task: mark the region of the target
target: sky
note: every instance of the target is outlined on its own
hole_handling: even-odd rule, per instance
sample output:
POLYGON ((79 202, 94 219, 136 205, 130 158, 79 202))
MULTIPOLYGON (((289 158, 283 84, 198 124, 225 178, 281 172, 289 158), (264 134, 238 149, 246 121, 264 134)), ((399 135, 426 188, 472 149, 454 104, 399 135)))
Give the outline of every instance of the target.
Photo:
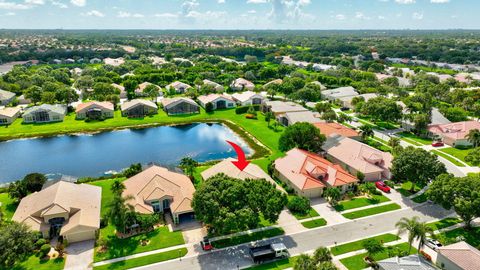
POLYGON ((480 0, 0 0, 0 28, 19 29, 184 29, 384 29, 480 29, 480 21, 478 14, 480 7, 480 0))

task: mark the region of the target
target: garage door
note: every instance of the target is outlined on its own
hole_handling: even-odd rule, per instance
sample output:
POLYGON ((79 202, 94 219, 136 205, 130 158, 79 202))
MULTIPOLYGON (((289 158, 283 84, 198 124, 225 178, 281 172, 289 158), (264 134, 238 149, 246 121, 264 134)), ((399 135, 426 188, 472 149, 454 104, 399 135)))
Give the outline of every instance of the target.
POLYGON ((181 223, 185 222, 194 221, 194 213, 192 212, 188 213, 180 214, 179 217, 179 222, 181 223))
POLYGON ((83 231, 85 232, 81 232, 68 234, 65 236, 69 243, 78 242, 93 239, 95 239, 95 231, 83 231))

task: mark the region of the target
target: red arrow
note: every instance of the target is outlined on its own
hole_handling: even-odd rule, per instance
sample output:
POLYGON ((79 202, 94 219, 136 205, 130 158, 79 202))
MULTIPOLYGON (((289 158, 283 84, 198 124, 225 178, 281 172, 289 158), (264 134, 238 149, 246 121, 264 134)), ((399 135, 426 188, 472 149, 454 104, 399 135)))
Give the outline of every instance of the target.
POLYGON ((242 171, 247 167, 250 162, 246 160, 245 154, 242 148, 236 144, 232 142, 227 140, 226 142, 230 144, 233 147, 237 154, 238 158, 238 160, 236 161, 232 161, 233 164, 241 171, 242 171))

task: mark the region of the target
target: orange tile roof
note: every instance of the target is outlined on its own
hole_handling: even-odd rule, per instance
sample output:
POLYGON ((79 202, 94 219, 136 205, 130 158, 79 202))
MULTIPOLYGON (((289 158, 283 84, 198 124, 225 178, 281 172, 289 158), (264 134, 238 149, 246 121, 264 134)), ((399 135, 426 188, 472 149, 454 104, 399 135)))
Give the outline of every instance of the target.
POLYGON ((359 136, 358 132, 352 129, 338 123, 333 122, 331 123, 326 123, 320 122, 314 124, 320 131, 323 134, 328 137, 333 134, 337 134, 346 137, 355 137, 359 136))

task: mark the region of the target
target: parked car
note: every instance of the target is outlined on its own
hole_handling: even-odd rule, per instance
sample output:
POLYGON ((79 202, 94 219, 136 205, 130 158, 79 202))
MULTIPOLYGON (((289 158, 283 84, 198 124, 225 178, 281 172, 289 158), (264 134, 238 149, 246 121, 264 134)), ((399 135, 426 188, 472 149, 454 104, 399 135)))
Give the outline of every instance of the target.
POLYGON ((288 251, 286 247, 283 243, 274 243, 272 244, 268 244, 260 246, 254 246, 250 248, 249 253, 255 264, 278 259, 290 257, 288 251))
POLYGON ((432 146, 435 147, 439 147, 444 146, 444 143, 441 141, 436 141, 432 143, 432 146))
POLYGON ((391 191, 389 186, 382 181, 377 181, 375 184, 377 188, 386 193, 390 193, 390 191, 391 191))
POLYGON ((213 249, 213 246, 210 241, 207 237, 204 237, 202 241, 200 242, 201 246, 204 251, 209 251, 213 249))
POLYGON ((347 111, 351 109, 347 107, 346 107, 341 107, 340 110, 343 111, 347 111))
POLYGON ((427 238, 425 245, 429 247, 430 248, 435 251, 440 247, 442 247, 442 245, 438 240, 427 238))

